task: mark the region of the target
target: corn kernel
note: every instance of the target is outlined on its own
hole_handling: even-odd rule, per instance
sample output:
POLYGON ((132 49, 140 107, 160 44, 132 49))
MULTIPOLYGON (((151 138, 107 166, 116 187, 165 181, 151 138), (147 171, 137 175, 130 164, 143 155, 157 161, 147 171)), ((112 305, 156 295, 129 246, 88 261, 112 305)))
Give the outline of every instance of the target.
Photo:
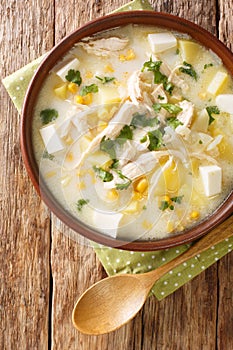
POLYGON ((168 233, 170 233, 174 231, 174 223, 172 221, 168 221, 167 224, 167 229, 168 233))
POLYGON ((135 52, 131 49, 130 49, 127 51, 126 60, 131 60, 135 58, 136 57, 135 52))
POLYGON ((74 157, 72 152, 68 152, 66 156, 66 161, 71 162, 73 161, 74 157))
POLYGON ((118 199, 119 195, 117 191, 114 189, 112 189, 108 191, 107 194, 107 198, 113 201, 118 199))
POLYGON ((122 54, 119 55, 119 60, 121 61, 125 61, 126 60, 126 56, 122 54))
POLYGON ((61 181, 62 186, 65 187, 70 183, 71 179, 71 177, 70 176, 66 176, 62 178, 61 181))
POLYGON ((106 66, 105 64, 104 70, 106 73, 109 72, 114 72, 115 71, 112 65, 111 64, 107 64, 106 66))
POLYGON ((143 197, 141 193, 134 191, 133 194, 132 199, 135 200, 141 200, 143 197))
POLYGON ((147 230, 150 230, 153 226, 153 224, 146 220, 145 219, 142 223, 143 228, 147 230))
POLYGON ((161 201, 163 201, 170 202, 170 197, 166 195, 162 197, 161 201))
POLYGON ((91 79, 93 77, 93 73, 91 71, 87 71, 85 75, 85 76, 87 79, 91 79))
POLYGON ((198 94, 199 98, 203 100, 206 99, 207 95, 207 93, 203 92, 199 92, 198 94))
POLYGON ((148 183, 146 178, 142 178, 138 183, 136 187, 136 191, 140 192, 138 193, 143 193, 147 190, 148 186, 148 183))
POLYGON ((75 98, 75 102, 79 104, 83 104, 83 97, 79 95, 76 95, 75 98))
POLYGON ((92 103, 93 98, 91 93, 89 93, 83 97, 83 104, 88 105, 92 103))
POLYGON ((54 171, 49 171, 51 172, 47 172, 45 175, 46 178, 50 178, 56 175, 56 172, 54 171))
POLYGON ((136 213, 139 209, 139 205, 137 201, 132 201, 126 208, 124 211, 125 214, 131 214, 136 213))
POLYGON ((77 91, 77 84, 76 84, 72 82, 71 81, 68 85, 68 87, 67 87, 69 92, 72 92, 70 93, 75 94, 77 91))
POLYGON ((77 185, 78 189, 81 190, 86 188, 86 185, 84 181, 80 181, 77 185))
POLYGON ((197 219, 199 216, 199 212, 197 211, 192 211, 190 215, 190 218, 193 219, 197 219))

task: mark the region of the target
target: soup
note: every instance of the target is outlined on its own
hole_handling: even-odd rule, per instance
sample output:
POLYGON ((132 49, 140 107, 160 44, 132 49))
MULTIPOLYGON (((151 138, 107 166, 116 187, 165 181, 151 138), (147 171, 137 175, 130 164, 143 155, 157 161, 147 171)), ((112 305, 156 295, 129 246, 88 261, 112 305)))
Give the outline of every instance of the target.
POLYGON ((179 233, 195 225, 213 212, 224 200, 232 189, 233 159, 233 85, 232 78, 216 55, 186 35, 150 26, 129 25, 121 28, 115 28, 84 39, 73 47, 50 72, 39 94, 34 113, 33 130, 34 149, 40 169, 40 176, 61 205, 84 223, 109 236, 122 239, 159 239, 179 233))

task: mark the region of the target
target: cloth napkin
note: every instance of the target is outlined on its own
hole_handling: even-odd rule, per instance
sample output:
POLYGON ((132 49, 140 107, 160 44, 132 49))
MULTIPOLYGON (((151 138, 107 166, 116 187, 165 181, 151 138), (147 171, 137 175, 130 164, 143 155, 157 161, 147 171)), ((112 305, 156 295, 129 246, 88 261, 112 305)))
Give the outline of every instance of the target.
MULTIPOLYGON (((171 260, 191 247, 188 244, 164 250, 152 252, 137 252, 121 250, 108 247, 93 243, 94 250, 109 276, 118 273, 140 273, 150 271, 171 260)), ((151 293, 155 295, 160 300, 172 293, 177 289, 196 276, 229 252, 232 251, 233 243, 233 236, 215 246, 176 268, 168 273, 153 286, 151 293)), ((46 54, 45 54, 9 76, 2 81, 12 100, 15 106, 20 113, 27 87, 36 69, 46 54)), ((147 0, 135 0, 117 9, 115 12, 133 10, 153 10, 151 6, 147 0)))

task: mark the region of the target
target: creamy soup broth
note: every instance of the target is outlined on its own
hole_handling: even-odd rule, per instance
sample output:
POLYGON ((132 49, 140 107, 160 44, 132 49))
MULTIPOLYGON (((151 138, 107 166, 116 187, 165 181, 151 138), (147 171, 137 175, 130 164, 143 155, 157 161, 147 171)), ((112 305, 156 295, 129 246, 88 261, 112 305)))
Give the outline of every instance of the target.
POLYGON ((218 207, 232 189, 233 157, 233 86, 232 77, 215 54, 185 35, 153 27, 131 25, 113 29, 83 40, 72 48, 49 74, 39 94, 34 114, 33 131, 34 150, 40 169, 40 175, 61 205, 86 224, 110 236, 124 239, 158 239, 182 232, 205 218, 218 207))

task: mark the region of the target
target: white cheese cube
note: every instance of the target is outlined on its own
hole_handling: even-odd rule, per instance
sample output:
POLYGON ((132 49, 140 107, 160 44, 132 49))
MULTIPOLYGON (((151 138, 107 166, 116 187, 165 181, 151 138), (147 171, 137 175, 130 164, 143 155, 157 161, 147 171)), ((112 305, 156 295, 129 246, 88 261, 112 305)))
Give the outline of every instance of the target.
POLYGON ((74 69, 72 70, 77 70, 80 64, 79 60, 76 58, 73 59, 59 69, 60 70, 55 71, 56 74, 65 82, 67 81, 65 77, 67 74, 69 70, 74 69))
POLYGON ((212 165, 208 166, 200 166, 199 169, 203 184, 204 188, 205 195, 208 197, 216 195, 220 193, 221 193, 222 187, 222 170, 219 166, 215 165, 212 165))
POLYGON ((152 52, 155 53, 163 52, 164 51, 177 46, 177 41, 175 36, 170 33, 167 33, 163 32, 165 33, 160 33, 148 34, 148 40, 151 47, 152 52))
POLYGON ((114 238, 116 238, 120 221, 122 219, 123 215, 124 214, 118 213, 103 213, 95 211, 93 217, 93 221, 96 228, 100 230, 104 233, 114 238))
POLYGON ((223 95, 218 95, 216 98, 216 104, 219 109, 224 112, 228 113, 233 114, 233 94, 221 94, 223 95))
POLYGON ((217 95, 217 94, 223 87, 227 80, 228 75, 227 74, 227 73, 220 71, 218 71, 213 78, 209 85, 207 89, 207 92, 213 95, 217 95))
POLYGON ((64 149, 64 146, 62 141, 59 136, 55 127, 55 124, 51 124, 49 125, 44 127, 40 129, 40 133, 43 140, 45 146, 49 154, 52 154, 56 152, 60 151, 64 149))

